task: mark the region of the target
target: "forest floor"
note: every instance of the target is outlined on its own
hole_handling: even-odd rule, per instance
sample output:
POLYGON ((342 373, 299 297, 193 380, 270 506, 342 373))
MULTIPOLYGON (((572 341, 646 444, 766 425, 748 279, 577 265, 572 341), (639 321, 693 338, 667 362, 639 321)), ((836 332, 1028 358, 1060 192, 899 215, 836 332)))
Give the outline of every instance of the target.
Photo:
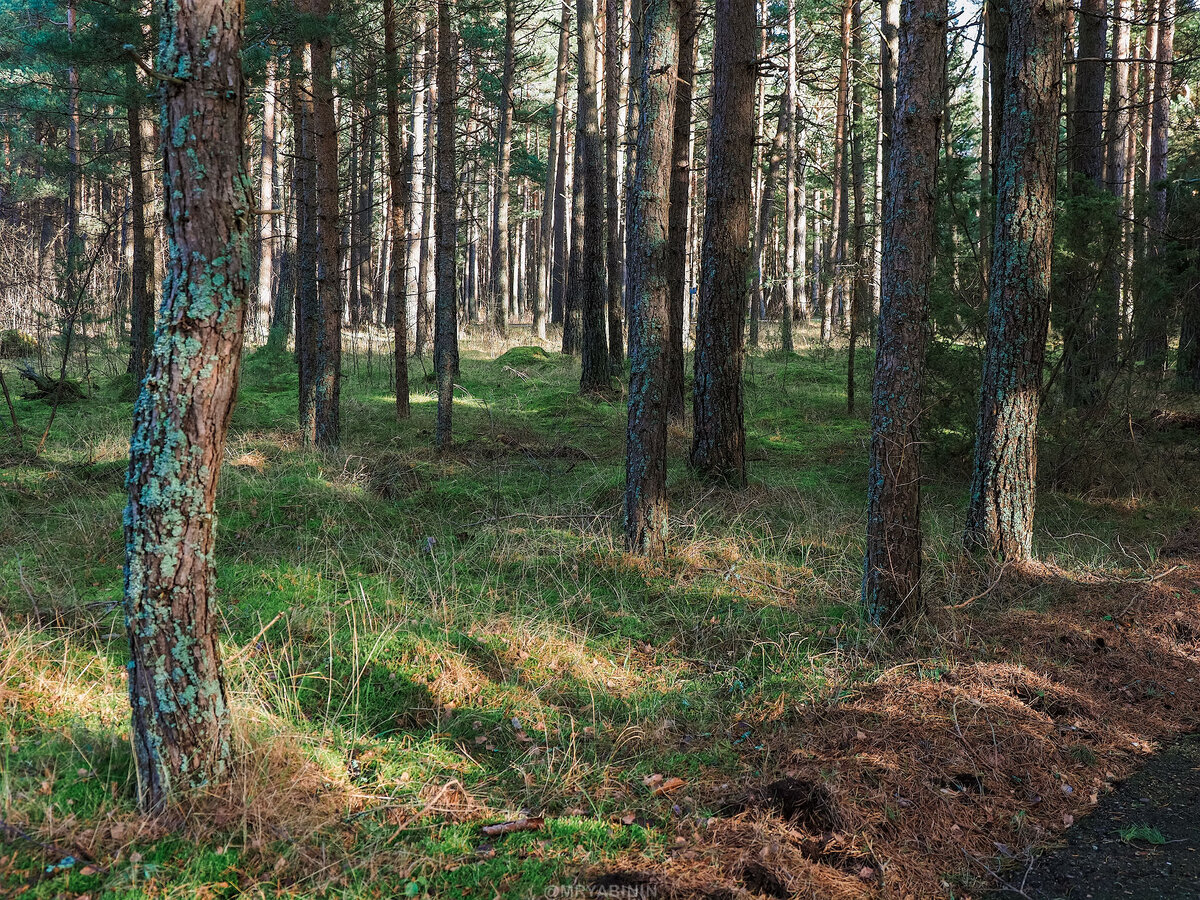
MULTIPOLYGON (((141 818, 135 808, 126 710, 121 528, 132 387, 125 376, 96 377, 88 400, 61 407, 42 453, 31 452, 51 412, 39 401, 17 401, 25 449, 0 432, 0 892, 5 897, 626 897, 980 897, 1003 881, 1019 882, 1030 859, 1173 736, 1200 726, 1200 477, 1197 431, 1180 398, 1155 396, 1118 428, 1048 427, 1042 446, 1035 566, 988 572, 960 553, 970 442, 970 379, 930 398, 939 411, 963 409, 930 427, 925 497, 928 616, 903 643, 862 624, 857 611, 864 529, 867 411, 845 412, 845 351, 753 355, 748 362, 746 423, 752 483, 743 491, 711 487, 686 471, 687 427, 670 428, 671 554, 652 564, 621 553, 624 398, 580 398, 577 361, 518 346, 499 356, 464 352, 452 453, 433 452, 434 387, 414 360, 412 421, 396 425, 384 354, 346 358, 342 447, 334 453, 303 451, 295 435, 296 375, 290 356, 255 353, 247 359, 219 494, 218 599, 239 756, 236 784, 195 804, 186 820, 141 818), (539 828, 488 837, 480 827, 524 817, 539 828)), ((859 385, 870 384, 869 354, 860 354, 859 385)))
POLYGON ((1167 747, 1099 803, 1096 808, 1066 832, 1064 846, 1033 860, 1024 873, 1013 873, 1008 885, 997 893, 997 898, 1052 897, 1110 900, 1153 897, 1162 900, 1193 900, 1200 895, 1200 824, 1196 819, 1196 809, 1200 807, 1200 735, 1194 734, 1167 747))

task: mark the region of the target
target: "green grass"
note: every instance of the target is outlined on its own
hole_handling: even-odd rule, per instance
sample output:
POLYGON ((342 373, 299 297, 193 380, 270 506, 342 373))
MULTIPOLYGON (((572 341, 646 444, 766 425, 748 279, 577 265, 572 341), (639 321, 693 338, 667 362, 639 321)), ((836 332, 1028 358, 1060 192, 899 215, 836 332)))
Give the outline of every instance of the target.
POLYGON ((1143 842, 1153 845, 1161 845, 1166 843, 1166 839, 1160 830, 1148 825, 1139 823, 1119 830, 1119 834, 1122 840, 1128 843, 1143 842))
MULTIPOLYGON (((745 492, 712 487, 687 472, 685 429, 673 426, 669 440, 672 556, 648 567, 621 553, 624 404, 578 396, 578 362, 533 348, 515 348, 496 359, 466 351, 455 408, 456 449, 442 458, 433 452, 434 389, 414 360, 412 419, 397 426, 383 357, 348 357, 343 391, 343 443, 337 452, 304 451, 295 436, 296 375, 291 356, 256 352, 247 359, 219 494, 218 586, 230 690, 248 749, 278 744, 319 775, 339 806, 324 839, 341 849, 318 865, 296 839, 236 821, 214 829, 197 844, 166 834, 126 835, 119 855, 94 873, 79 862, 33 884, 25 896, 417 896, 535 896, 617 856, 662 859, 680 816, 699 815, 712 785, 757 779, 780 763, 738 724, 841 692, 874 674, 880 638, 857 617, 867 440, 866 411, 845 412, 843 353, 752 355, 747 366, 747 446, 752 476, 745 492), (481 842, 478 822, 518 816, 524 811, 547 813, 547 829, 481 842), (688 790, 656 797, 643 781, 652 773, 687 779, 688 790), (468 798, 470 816, 433 801, 448 784, 468 798)), ((97 384, 89 401, 60 409, 43 454, 0 443, 0 595, 6 663, 0 664, 0 798, 4 819, 45 835, 135 819, 122 673, 127 655, 121 608, 123 482, 131 408, 127 383, 119 378, 97 384), (35 604, 44 626, 23 627, 35 604)), ((1099 495, 1042 493, 1037 544, 1043 559, 1105 571, 1150 558, 1164 533, 1187 518, 1189 484, 1132 505, 1099 495)), ((957 467, 933 465, 926 494, 930 590, 939 602, 960 602, 969 588, 954 575, 966 493, 957 467)), ((29 883, 54 853, 18 838, 14 858, 0 862, 0 893, 29 883)), ((16 410, 27 435, 40 436, 49 412, 44 404, 19 400, 16 410)), ((858 382, 869 385, 870 359, 864 352, 858 382)))

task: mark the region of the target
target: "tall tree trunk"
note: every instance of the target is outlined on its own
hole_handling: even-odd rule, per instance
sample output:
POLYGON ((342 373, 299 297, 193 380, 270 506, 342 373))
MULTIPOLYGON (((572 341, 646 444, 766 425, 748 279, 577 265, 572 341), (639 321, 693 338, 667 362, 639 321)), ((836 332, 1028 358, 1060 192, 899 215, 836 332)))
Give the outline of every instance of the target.
POLYGON ((419 7, 414 13, 413 32, 411 119, 408 146, 408 166, 412 173, 406 229, 405 299, 406 317, 411 324, 416 356, 421 357, 421 343, 417 338, 420 303, 425 287, 422 271, 426 233, 429 229, 432 218, 428 211, 428 188, 426 174, 428 167, 427 129, 425 120, 428 67, 426 52, 427 36, 427 21, 419 7))
POLYGON ((988 229, 993 230, 995 217, 994 199, 999 187, 999 157, 1006 92, 1006 79, 1011 0, 984 0, 986 12, 989 42, 988 53, 991 142, 989 156, 991 163, 991 195, 993 200, 988 221, 988 229))
POLYGON ((797 194, 796 187, 798 162, 797 147, 798 92, 796 6, 795 0, 788 0, 786 10, 788 43, 785 100, 788 110, 784 224, 783 229, 784 255, 783 304, 780 333, 782 351, 791 353, 794 349, 793 326, 796 302, 796 204, 797 194))
POLYGON ((866 555, 862 593, 864 612, 872 622, 889 624, 921 611, 920 439, 919 418, 923 403, 929 288, 933 272, 939 135, 946 81, 947 0, 904 0, 900 14, 896 113, 889 121, 889 175, 885 195, 880 319, 872 404, 866 555))
POLYGON ((757 69, 757 44, 755 0, 717 0, 713 55, 713 98, 707 157, 706 195, 701 258, 693 395, 694 435, 690 458, 691 466, 709 477, 744 487, 746 480, 745 440, 742 383, 744 310, 749 270, 749 241, 755 126, 754 104, 757 69))
POLYGON ((1110 363, 1116 363, 1116 298, 1109 290, 1109 281, 1100 278, 1102 257, 1097 258, 1097 245, 1102 243, 1108 231, 1115 231, 1115 222, 1106 223, 1093 212, 1094 201, 1104 189, 1104 118, 1106 0, 1082 0, 1079 10, 1077 56, 1075 63, 1075 105, 1072 111, 1073 138, 1068 165, 1068 187, 1075 202, 1067 239, 1072 251, 1064 264, 1062 316, 1063 348, 1063 389, 1067 401, 1075 405, 1089 404, 1097 400, 1101 379, 1110 363))
POLYGON ((153 179, 145 164, 145 140, 153 134, 152 129, 142 116, 142 91, 133 62, 126 66, 126 84, 129 95, 127 109, 130 179, 131 243, 132 249, 131 272, 131 329, 130 354, 127 370, 139 384, 145 376, 153 347, 154 311, 153 262, 152 255, 154 236, 153 229, 148 226, 148 213, 153 214, 153 179))
MULTIPOLYGON (((886 193, 890 188, 890 168, 889 164, 895 111, 895 97, 898 68, 899 39, 898 34, 901 6, 900 0, 880 0, 880 96, 878 109, 880 120, 880 150, 882 158, 883 185, 881 203, 886 199, 886 193)), ((987 54, 985 49, 984 55, 985 63, 987 54)))
POLYGON ((276 151, 276 72, 274 59, 268 61, 263 103, 263 121, 260 148, 260 211, 258 219, 258 243, 257 324, 260 334, 267 335, 273 298, 275 227, 274 202, 274 174, 276 151))
MULTIPOLYGON (((1162 255, 1167 236, 1168 210, 1167 172, 1175 22, 1175 0, 1159 0, 1158 18, 1148 176, 1149 186, 1148 206, 1150 211, 1146 239, 1148 243, 1147 259, 1156 260, 1162 255)), ((1139 327, 1142 356, 1149 371, 1159 374, 1166 370, 1168 352, 1168 342, 1176 317, 1176 300, 1162 285, 1147 279, 1136 314, 1140 308, 1139 327)))
MULTIPOLYGON (((632 219, 634 202, 637 137, 636 132, 640 122, 640 93, 643 64, 641 39, 645 0, 627 0, 629 7, 629 52, 627 122, 627 130, 632 136, 626 145, 625 218, 626 222, 625 237, 624 305, 627 317, 632 317, 632 273, 634 252, 632 219)), ((627 351, 632 355, 634 340, 630 325, 627 334, 627 351)))
MULTIPOLYGON (((71 332, 75 326, 82 298, 78 285, 80 262, 83 252, 83 238, 79 228, 82 185, 82 172, 80 160, 80 114, 79 101, 80 93, 78 68, 71 64, 68 68, 68 104, 66 148, 68 165, 67 194, 64 206, 65 282, 64 311, 67 333, 64 337, 64 346, 70 348, 72 341, 71 332)), ((76 35, 76 0, 68 0, 66 26, 68 43, 74 43, 76 35)))
POLYGON ((377 121, 376 80, 373 76, 368 79, 365 92, 367 98, 361 106, 360 144, 357 188, 358 196, 354 231, 356 238, 353 244, 356 252, 355 270, 351 277, 359 295, 357 305, 350 311, 356 330, 370 324, 375 303, 372 247, 374 242, 374 185, 377 121))
MULTIPOLYGON (((296 123, 294 119, 290 129, 293 148, 292 154, 283 153, 281 164, 275 166, 275 195, 282 210, 276 229, 276 239, 280 247, 278 276, 276 280, 270 330, 268 336, 268 347, 274 351, 281 351, 286 347, 289 335, 293 330, 294 307, 296 292, 296 229, 295 225, 296 203, 293 175, 296 165, 296 123)), ((287 78, 288 107, 293 113, 297 110, 296 91, 296 79, 289 74, 287 78)), ((277 149, 284 139, 284 130, 281 124, 277 132, 277 149)), ((277 95, 277 119, 279 115, 280 99, 277 95)), ((281 82, 277 81, 277 94, 281 82)))
POLYGON ((785 155, 789 116, 789 108, 785 99, 781 104, 776 133, 772 141, 769 159, 760 197, 752 254, 750 278, 751 282, 750 296, 751 300, 751 346, 758 347, 758 322, 762 318, 765 307, 763 287, 763 272, 766 265, 766 251, 772 218, 778 174, 785 155))
POLYGON ((394 349, 394 374, 396 389, 396 417, 398 421, 408 418, 410 413, 407 355, 407 312, 405 296, 407 247, 405 239, 410 226, 407 216, 412 178, 411 156, 401 148, 399 122, 399 81, 400 77, 395 25, 395 0, 383 0, 387 119, 387 156, 391 233, 390 238, 386 305, 393 313, 394 349))
POLYGON ((668 216, 670 197, 673 124, 677 81, 681 10, 678 0, 643 0, 635 26, 639 64, 637 153, 631 193, 630 317, 631 359, 626 458, 625 533, 627 550, 644 555, 665 554, 668 528, 666 484, 667 368, 669 305, 667 282, 668 216))
POLYGON ((972 483, 965 538, 968 547, 982 549, 996 560, 1023 560, 1031 557, 1036 468, 1036 436, 1048 320, 1065 10, 1063 0, 1012 0, 1007 45, 1006 98, 998 163, 997 210, 987 338, 972 483))
POLYGON ((979 165, 980 190, 978 199, 979 275, 978 310, 986 309, 991 258, 990 236, 993 225, 992 214, 991 158, 993 129, 991 95, 991 55, 989 49, 992 34, 990 4, 985 2, 980 21, 983 49, 981 56, 981 131, 979 165))
MULTIPOLYGON (((437 121, 437 94, 436 75, 426 78, 424 97, 424 156, 435 156, 433 167, 426 163, 422 204, 425 211, 420 238, 416 307, 414 354, 422 359, 431 341, 431 329, 435 330, 433 297, 436 293, 436 219, 441 210, 435 199, 435 180, 436 158, 435 137, 437 121)), ((437 28, 426 28, 426 69, 436 68, 439 49, 437 28)))
POLYGON ((497 145, 498 149, 496 197, 494 208, 492 243, 493 328, 502 336, 507 332, 508 308, 511 301, 509 216, 510 206, 510 170, 513 112, 512 96, 515 67, 515 37, 516 17, 515 0, 504 0, 505 22, 504 53, 500 98, 497 145))
POLYGON ((582 324, 581 339, 582 363, 581 392, 603 391, 609 387, 609 358, 606 335, 606 304, 607 300, 604 190, 605 184, 605 153, 600 127, 598 103, 597 40, 594 0, 577 0, 578 45, 578 131, 580 169, 576 177, 582 181, 584 222, 581 259, 582 280, 579 287, 582 324))
POLYGON ((863 190, 864 168, 862 145, 863 119, 863 106, 861 92, 861 79, 858 75, 862 68, 861 0, 852 0, 852 39, 851 54, 855 71, 852 92, 852 121, 850 129, 851 157, 851 180, 854 204, 853 225, 853 240, 854 262, 852 280, 847 382, 847 411, 853 414, 855 402, 855 386, 856 346, 859 333, 869 328, 866 227, 863 190))
POLYGON ((457 177, 456 164, 455 106, 457 102, 456 51, 457 36, 452 30, 449 0, 437 0, 437 60, 436 73, 437 89, 436 212, 435 303, 435 329, 434 364, 438 388, 436 443, 439 450, 446 451, 452 443, 452 407, 454 380, 458 373, 459 359, 457 336, 456 236, 455 186, 457 177))
POLYGON ((554 220, 553 252, 551 268, 551 322, 564 325, 564 344, 566 326, 565 317, 566 291, 569 274, 568 225, 568 189, 573 194, 573 185, 569 187, 568 166, 567 160, 570 153, 570 133, 567 122, 567 111, 564 106, 564 113, 560 125, 556 171, 557 188, 554 199, 554 220))
MULTIPOLYGON (((1153 120, 1157 68, 1155 60, 1158 49, 1157 38, 1159 22, 1159 0, 1144 0, 1146 21, 1141 55, 1142 61, 1143 102, 1139 105, 1142 129, 1140 174, 1136 193, 1144 199, 1145 205, 1149 208, 1153 120)), ((1149 209, 1147 209, 1139 241, 1139 258, 1145 255, 1148 244, 1150 221, 1149 209)))
POLYGON ((795 173, 796 187, 796 239, 794 272, 796 315, 800 320, 807 320, 809 314, 807 269, 808 265, 807 240, 808 230, 808 198, 807 185, 808 155, 809 151, 805 104, 798 95, 794 113, 796 120, 795 126, 797 160, 795 173))
MULTIPOLYGON (((312 55, 309 45, 295 47, 293 72, 295 151, 294 178, 297 213, 296 322, 296 355, 298 367, 298 401, 301 441, 307 445, 316 440, 316 337, 321 321, 317 284, 318 249, 317 224, 315 137, 313 121, 312 55)), ((298 0, 299 11, 307 13, 311 10, 311 0, 298 0)))
POLYGON ((547 161, 547 170, 540 224, 540 247, 538 276, 533 301, 533 326, 536 338, 546 340, 546 321, 548 310, 549 290, 555 246, 555 222, 558 196, 565 189, 560 180, 559 158, 562 153, 560 137, 564 124, 569 54, 570 7, 564 0, 561 13, 554 99, 554 111, 551 125, 547 161))
POLYGON ((619 167, 621 89, 624 82, 621 71, 621 41, 624 0, 606 0, 605 15, 605 129, 606 133, 605 154, 605 195, 606 243, 608 343, 610 369, 619 373, 624 363, 623 307, 619 167))
MULTIPOLYGON (((335 447, 340 438, 340 389, 341 333, 343 308, 339 195, 337 127, 334 106, 332 36, 326 27, 314 37, 311 46, 313 73, 312 78, 314 150, 316 160, 317 252, 317 289, 320 320, 316 330, 313 380, 315 388, 315 444, 322 447, 335 447)), ((319 19, 328 19, 332 10, 331 0, 312 0, 312 14, 319 19)))
POLYGON ((169 267, 161 321, 147 377, 135 409, 127 483, 125 601, 131 655, 128 676, 139 801, 145 811, 158 812, 187 789, 211 788, 228 775, 231 762, 230 716, 221 668, 217 623, 211 602, 214 585, 215 500, 226 435, 236 395, 248 295, 253 204, 244 143, 245 97, 241 61, 243 6, 241 0, 204 0, 196 4, 165 0, 158 71, 175 72, 190 59, 205 59, 189 78, 164 82, 161 89, 166 132, 183 138, 164 142, 164 174, 169 267))
POLYGON ((1120 210, 1114 250, 1106 255, 1104 263, 1107 286, 1112 295, 1112 304, 1116 311, 1113 335, 1113 346, 1115 351, 1121 311, 1126 290, 1125 251, 1125 223, 1131 211, 1126 209, 1125 202, 1128 177, 1128 145, 1131 132, 1130 87, 1131 64, 1129 59, 1131 50, 1130 5, 1126 0, 1113 0, 1111 55, 1108 110, 1105 128, 1105 187, 1116 199, 1120 210))
POLYGON ((671 419, 682 420, 685 412, 684 386, 684 332, 688 230, 690 191, 690 161, 689 144, 692 128, 692 102, 698 23, 696 0, 680 0, 679 47, 673 128, 667 258, 667 283, 669 295, 669 338, 667 346, 667 378, 666 397, 668 414, 671 419))
POLYGON ((569 287, 563 298, 563 328, 562 353, 570 355, 579 354, 581 345, 581 299, 579 294, 584 276, 583 258, 585 233, 585 196, 582 154, 585 142, 581 136, 582 118, 577 111, 574 136, 571 189, 570 247, 567 268, 567 283, 569 287))
POLYGON ((843 0, 841 12, 841 55, 836 102, 834 137, 834 155, 832 171, 831 214, 826 256, 829 272, 825 304, 830 313, 823 322, 823 340, 831 340, 834 299, 845 302, 844 280, 846 233, 848 221, 845 191, 846 144, 849 101, 849 65, 851 42, 851 17, 853 0, 843 0), (830 333, 828 337, 824 334, 827 326, 830 333))

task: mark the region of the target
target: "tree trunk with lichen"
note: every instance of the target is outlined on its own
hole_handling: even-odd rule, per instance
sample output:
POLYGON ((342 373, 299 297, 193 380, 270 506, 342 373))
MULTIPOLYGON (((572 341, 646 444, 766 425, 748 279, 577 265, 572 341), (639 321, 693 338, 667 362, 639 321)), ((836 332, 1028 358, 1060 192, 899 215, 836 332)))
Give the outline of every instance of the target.
POLYGON ((989 318, 970 500, 965 537, 967 548, 982 550, 996 560, 1023 560, 1031 557, 1036 467, 1036 437, 1049 313, 1050 281, 1063 54, 1064 0, 1014 0, 1009 6, 1004 111, 997 169, 996 223, 989 300, 989 318))
POLYGON ((210 787, 227 776, 231 765, 230 722, 212 599, 214 580, 215 497, 227 430, 234 405, 250 281, 253 202, 243 138, 245 95, 241 58, 243 0, 165 0, 158 70, 176 77, 162 85, 165 132, 175 137, 164 144, 165 227, 170 249, 163 311, 149 368, 135 411, 127 482, 125 600, 131 654, 128 676, 139 801, 144 810, 157 811, 186 790, 210 787))
POLYGON ((880 319, 872 404, 866 557, 862 593, 863 610, 870 621, 887 624, 913 615, 921 609, 920 454, 919 417, 923 400, 929 288, 933 272, 939 134, 945 88, 947 0, 904 0, 900 15, 895 113, 889 124, 889 185, 884 197, 880 319))
POLYGON ((741 486, 746 482, 745 437, 742 384, 744 316, 750 271, 749 241, 755 125, 754 107, 757 55, 754 0, 717 0, 715 24, 712 117, 708 143, 706 191, 693 389, 694 435, 690 458, 691 466, 708 477, 741 486))
POLYGON ((625 530, 627 550, 644 555, 664 555, 667 537, 666 455, 667 417, 667 351, 669 316, 667 273, 668 215, 671 181, 671 156, 680 27, 680 0, 645 0, 634 37, 639 44, 638 125, 636 159, 631 193, 630 288, 630 378, 626 459, 625 530))

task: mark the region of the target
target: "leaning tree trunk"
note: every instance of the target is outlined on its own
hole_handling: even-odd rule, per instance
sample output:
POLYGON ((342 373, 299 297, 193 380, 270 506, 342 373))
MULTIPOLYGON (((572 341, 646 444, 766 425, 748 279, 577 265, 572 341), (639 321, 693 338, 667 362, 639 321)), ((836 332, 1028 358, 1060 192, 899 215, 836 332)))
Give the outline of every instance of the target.
POLYGON ((447 450, 452 442, 452 407, 454 380, 458 373, 456 254, 456 190, 455 105, 457 101, 455 35, 451 27, 449 0, 437 0, 437 45, 438 51, 436 71, 437 100, 436 185, 436 220, 434 365, 438 389, 436 443, 439 450, 447 450))
POLYGON ((1036 434, 1048 321, 1063 53, 1064 0, 1012 0, 1007 44, 1006 99, 997 169, 999 175, 987 339, 965 544, 998 560, 1023 560, 1031 557, 1036 467, 1036 434))
POLYGON ((606 335, 606 305, 607 299, 604 191, 605 183, 605 159, 597 99, 598 90, 596 25, 593 0, 577 0, 578 44, 578 113, 580 124, 578 131, 580 170, 576 177, 582 180, 584 222, 580 262, 582 278, 579 284, 581 323, 580 345, 582 360, 581 391, 585 393, 606 390, 609 386, 609 359, 606 335))
POLYGON ((399 67, 396 41, 395 0, 383 0, 387 119, 387 158, 391 231, 390 235, 386 308, 393 312, 394 350, 394 374, 396 389, 396 419, 408 419, 410 411, 407 356, 408 313, 405 298, 407 247, 406 237, 409 227, 407 216, 412 179, 411 156, 403 152, 400 141, 399 116, 399 67))
POLYGON ((866 554, 862 595, 863 608, 869 620, 884 624, 911 617, 921 609, 920 448, 919 418, 923 401, 929 289, 934 259, 936 194, 940 126, 945 88, 947 0, 905 0, 902 6, 897 54, 896 113, 889 122, 889 187, 884 196, 884 224, 880 318, 872 406, 866 554))
POLYGON ((692 99, 698 26, 699 22, 695 0, 680 0, 680 42, 673 128, 667 259, 667 281, 669 296, 669 333, 667 366, 668 380, 666 398, 670 419, 682 420, 685 412, 684 353, 684 311, 686 302, 686 278, 690 182, 690 158, 689 145, 692 127, 692 99))
POLYGON ((244 143, 245 94, 241 63, 243 0, 165 0, 158 71, 177 72, 191 59, 205 59, 187 78, 162 82, 165 133, 178 137, 164 142, 165 227, 170 249, 163 312, 148 373, 135 409, 127 484, 125 598, 131 656, 128 677, 139 801, 145 811, 158 811, 186 789, 209 788, 227 776, 231 764, 230 717, 221 668, 216 616, 212 608, 216 489, 237 388, 248 292, 254 208, 244 143))
POLYGON ((667 535, 666 454, 667 416, 666 404, 669 309, 666 266, 672 142, 681 12, 679 0, 643 0, 640 33, 635 35, 639 48, 638 130, 636 160, 631 195, 630 316, 631 363, 626 460, 625 523, 626 548, 635 553, 657 555, 665 554, 667 535))
POLYGON ((718 0, 715 19, 712 117, 708 142, 706 190, 693 388, 694 436, 690 458, 691 465, 706 476, 741 486, 746 482, 745 438, 742 383, 744 323, 750 259, 749 241, 755 126, 754 116, 757 47, 755 0, 718 0))

